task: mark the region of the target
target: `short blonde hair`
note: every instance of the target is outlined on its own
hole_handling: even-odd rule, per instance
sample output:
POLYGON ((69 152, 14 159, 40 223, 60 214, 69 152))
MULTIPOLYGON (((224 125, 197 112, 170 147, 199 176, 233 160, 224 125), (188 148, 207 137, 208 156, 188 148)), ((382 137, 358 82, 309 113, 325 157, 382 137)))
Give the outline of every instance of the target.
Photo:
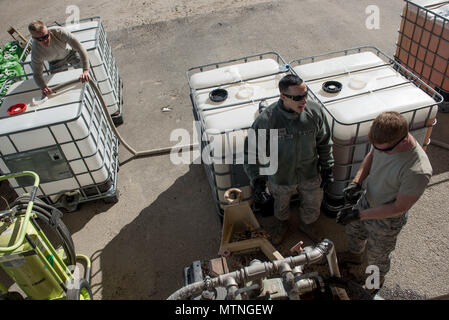
POLYGON ((30 33, 37 32, 42 32, 44 28, 45 27, 47 26, 45 25, 46 24, 39 20, 35 20, 28 25, 28 29, 30 33))
POLYGON ((376 117, 371 126, 368 136, 369 140, 371 144, 380 144, 396 142, 401 138, 407 135, 408 131, 408 126, 407 121, 404 116, 396 112, 383 112, 376 117))

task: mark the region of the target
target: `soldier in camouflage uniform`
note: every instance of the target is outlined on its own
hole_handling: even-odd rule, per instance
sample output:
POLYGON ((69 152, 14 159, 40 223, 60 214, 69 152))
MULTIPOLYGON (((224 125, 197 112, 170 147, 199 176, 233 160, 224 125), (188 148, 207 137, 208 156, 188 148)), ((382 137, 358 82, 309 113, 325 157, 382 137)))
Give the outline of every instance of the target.
POLYGON ((426 154, 408 130, 407 120, 397 112, 384 112, 374 120, 369 133, 369 140, 374 148, 368 153, 354 179, 344 191, 345 198, 350 198, 362 190, 362 182, 366 189, 355 207, 340 211, 337 216, 337 222, 344 225, 348 241, 348 251, 339 255, 339 260, 358 264, 362 263, 362 255, 366 247, 368 264, 378 266, 380 275, 379 284, 382 285, 385 275, 390 269, 391 254, 395 248, 398 235, 402 228, 406 224, 409 210, 418 200, 423 193, 432 175, 432 167, 426 154))
MULTIPOLYGON (((331 134, 327 120, 322 108, 315 102, 307 100, 307 88, 303 80, 294 75, 287 75, 279 81, 280 99, 266 108, 257 118, 252 126, 256 137, 261 129, 267 129, 265 149, 269 151, 270 137, 269 129, 276 129, 278 136, 277 171, 273 174, 266 175, 260 174, 260 170, 263 166, 257 158, 257 142, 247 138, 245 142, 245 162, 244 169, 250 179, 253 190, 265 190, 267 179, 269 183, 269 188, 275 200, 274 207, 274 214, 277 219, 277 224, 272 235, 272 242, 276 245, 281 243, 288 229, 289 207, 291 196, 298 191, 301 200, 300 211, 300 217, 303 225, 309 225, 318 220, 323 193, 321 188, 327 183, 332 181, 332 172, 333 162, 331 134), (258 160, 254 163, 249 163, 248 159, 251 152, 255 152, 252 158, 258 160)), ((255 199, 259 196, 254 194, 255 199)))

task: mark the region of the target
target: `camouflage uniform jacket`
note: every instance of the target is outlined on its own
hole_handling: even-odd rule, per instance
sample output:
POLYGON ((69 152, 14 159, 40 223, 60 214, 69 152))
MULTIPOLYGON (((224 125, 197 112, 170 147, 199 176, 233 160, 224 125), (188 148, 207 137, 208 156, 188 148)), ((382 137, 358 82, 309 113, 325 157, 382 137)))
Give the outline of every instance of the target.
MULTIPOLYGON (((252 126, 256 133, 256 138, 258 129, 278 129, 278 168, 275 174, 268 176, 268 181, 273 184, 282 185, 297 185, 304 181, 312 179, 317 177, 321 168, 325 169, 333 167, 334 161, 332 153, 332 143, 329 125, 323 109, 318 103, 308 100, 305 111, 298 113, 291 113, 286 110, 283 105, 283 101, 280 99, 268 107, 257 117, 252 126)), ((252 184, 254 179, 259 176, 259 168, 262 166, 258 160, 256 164, 248 164, 248 136, 245 141, 245 162, 244 169, 250 179, 252 184)), ((266 135, 266 150, 270 150, 269 146, 270 138, 268 132, 266 135)))

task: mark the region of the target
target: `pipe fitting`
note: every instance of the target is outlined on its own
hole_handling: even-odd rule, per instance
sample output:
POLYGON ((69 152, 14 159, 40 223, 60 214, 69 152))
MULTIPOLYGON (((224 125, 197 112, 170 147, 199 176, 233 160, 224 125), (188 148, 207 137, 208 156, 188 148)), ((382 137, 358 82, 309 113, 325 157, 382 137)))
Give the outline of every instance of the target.
MULTIPOLYGON (((204 281, 194 283, 180 289, 171 295, 168 299, 185 299, 195 294, 199 294, 207 287, 208 290, 221 286, 225 286, 228 290, 228 297, 239 299, 240 295, 234 296, 238 287, 238 283, 244 283, 249 281, 253 281, 273 275, 275 273, 280 273, 284 276, 289 274, 294 278, 292 267, 296 275, 302 273, 302 266, 317 262, 324 256, 328 257, 328 261, 331 265, 331 270, 335 275, 339 274, 338 265, 336 262, 336 255, 332 241, 325 239, 314 248, 309 247, 305 248, 304 252, 294 257, 289 257, 271 262, 266 262, 262 263, 254 262, 249 266, 236 271, 213 278, 206 282, 204 281)), ((290 275, 284 278, 289 282, 290 275)))
POLYGON ((332 241, 328 239, 325 239, 317 245, 317 249, 318 248, 321 250, 323 255, 327 256, 331 251, 334 247, 334 245, 332 241))
POLYGON ((318 287, 317 286, 314 280, 309 278, 304 278, 306 279, 300 279, 295 282, 294 287, 294 291, 299 295, 301 295, 312 291, 316 289, 318 287))
POLYGON ((287 263, 283 263, 279 266, 278 271, 279 272, 281 276, 283 276, 287 273, 292 273, 292 270, 289 264, 287 263))
POLYGON ((231 300, 240 300, 241 298, 240 294, 237 294, 236 296, 236 292, 238 289, 238 285, 236 281, 233 277, 227 277, 224 284, 227 290, 227 294, 226 299, 231 300))
POLYGON ((273 265, 271 263, 261 262, 259 261, 254 263, 247 267, 243 268, 243 272, 240 273, 241 277, 241 280, 244 282, 253 281, 259 279, 264 278, 272 274, 273 269, 273 265))
POLYGON ((303 266, 297 266, 293 268, 292 271, 295 278, 300 276, 303 275, 304 271, 302 267, 303 266))
POLYGON ((295 289, 295 279, 291 268, 289 264, 287 263, 282 263, 279 267, 278 272, 282 275, 283 285, 289 296, 290 300, 299 300, 299 296, 295 289))
MULTIPOLYGON (((263 277, 258 277, 253 280, 253 282, 259 286, 258 294, 260 294, 262 290, 263 286, 263 279, 266 278, 265 276, 263 277)), ((250 267, 254 266, 255 265, 263 265, 262 261, 258 260, 259 259, 255 259, 250 262, 250 267)))

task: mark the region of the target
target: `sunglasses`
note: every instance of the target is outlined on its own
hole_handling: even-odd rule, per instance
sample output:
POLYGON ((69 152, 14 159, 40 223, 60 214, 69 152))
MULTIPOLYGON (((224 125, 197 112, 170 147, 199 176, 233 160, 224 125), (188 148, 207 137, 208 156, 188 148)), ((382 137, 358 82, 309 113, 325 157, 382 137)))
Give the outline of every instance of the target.
POLYGON ((302 95, 298 95, 296 96, 290 95, 283 93, 284 96, 294 101, 300 101, 307 97, 308 92, 307 91, 302 95))
POLYGON ((402 138, 396 143, 394 145, 387 148, 382 149, 377 147, 373 144, 373 146, 376 150, 384 152, 388 152, 393 150, 396 146, 408 136, 408 132, 407 135, 406 135, 402 138))
POLYGON ((36 40, 41 42, 47 40, 49 36, 49 33, 45 34, 45 35, 41 37, 35 38, 33 39, 37 39, 36 40))

